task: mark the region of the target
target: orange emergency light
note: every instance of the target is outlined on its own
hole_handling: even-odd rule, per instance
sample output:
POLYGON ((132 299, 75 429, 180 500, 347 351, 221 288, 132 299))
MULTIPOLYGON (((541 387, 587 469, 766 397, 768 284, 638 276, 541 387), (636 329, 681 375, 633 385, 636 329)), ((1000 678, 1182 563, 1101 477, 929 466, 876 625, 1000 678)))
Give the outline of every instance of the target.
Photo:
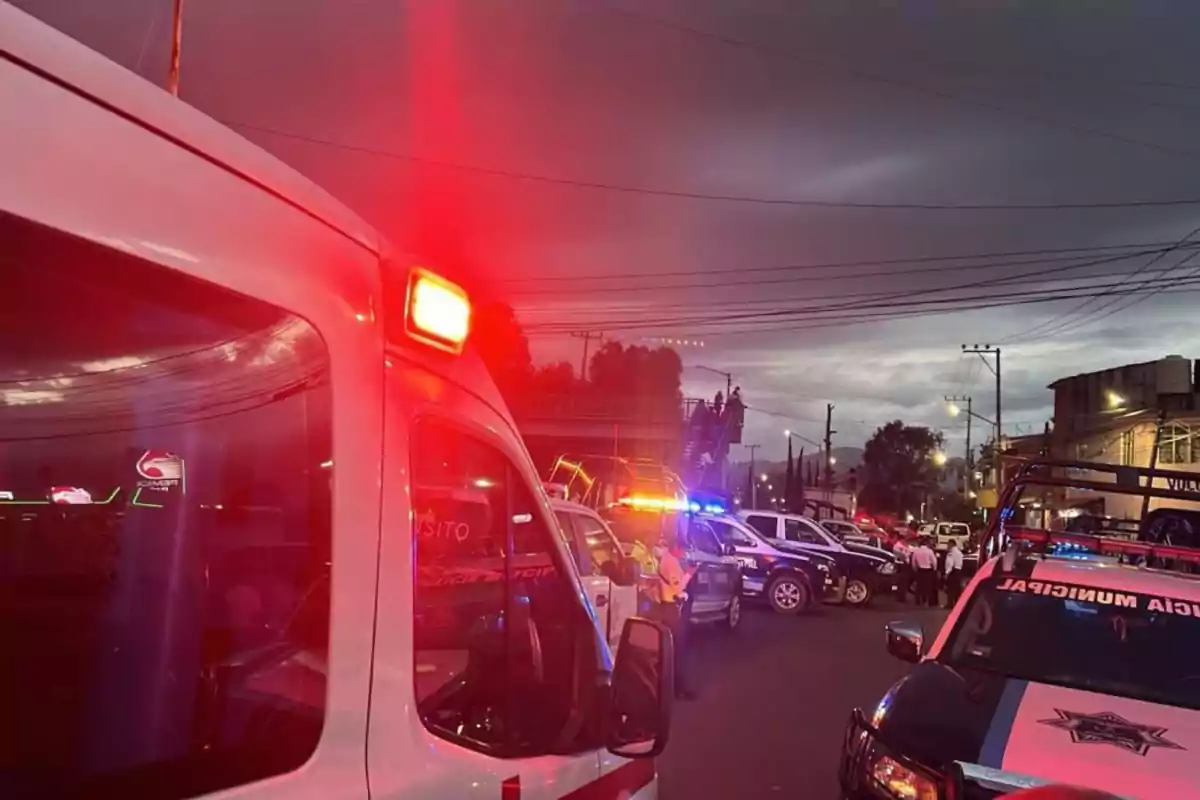
POLYGON ((461 353, 470 329, 471 306, 466 292, 456 284, 428 270, 419 267, 413 269, 409 284, 406 308, 406 329, 409 336, 432 346, 454 354, 461 353))
POLYGON ((619 504, 639 510, 678 511, 686 511, 689 507, 687 502, 676 498, 639 495, 635 495, 620 498, 619 504))

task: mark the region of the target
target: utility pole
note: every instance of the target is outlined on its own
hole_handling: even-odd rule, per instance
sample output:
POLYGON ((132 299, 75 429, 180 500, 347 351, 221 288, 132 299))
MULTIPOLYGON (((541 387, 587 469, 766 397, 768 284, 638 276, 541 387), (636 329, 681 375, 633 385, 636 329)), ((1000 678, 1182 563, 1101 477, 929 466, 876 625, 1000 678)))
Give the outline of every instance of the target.
POLYGON ((995 486, 997 493, 1003 489, 1002 438, 1002 393, 1001 370, 1001 351, 999 347, 994 347, 989 344, 980 345, 976 344, 969 346, 963 343, 962 348, 963 353, 977 354, 994 374, 995 378, 996 405, 995 426, 996 455, 995 460, 995 486), (995 365, 994 369, 984 356, 995 355, 995 365))
POLYGON ((169 69, 167 80, 167 90, 173 97, 178 97, 179 92, 183 12, 183 0, 173 0, 173 15, 172 42, 169 69))
POLYGON ((972 488, 973 466, 973 454, 971 444, 971 433, 973 412, 972 407, 972 398, 968 396, 945 396, 945 401, 950 404, 965 402, 966 414, 966 464, 964 472, 964 499, 968 498, 972 488))
POLYGON ((744 446, 750 449, 749 479, 751 498, 751 509, 757 509, 757 484, 755 470, 755 452, 762 445, 756 444, 749 444, 744 446))
POLYGON ((587 378, 587 364, 590 341, 594 338, 598 340, 602 340, 604 335, 602 332, 586 331, 582 332, 571 332, 569 336, 583 340, 583 350, 580 374, 580 382, 586 382, 587 378))
POLYGON ((832 414, 835 407, 833 403, 827 403, 827 408, 824 444, 825 453, 824 466, 824 482, 826 491, 831 491, 833 482, 832 457, 831 441, 832 435, 837 432, 832 429, 832 414))

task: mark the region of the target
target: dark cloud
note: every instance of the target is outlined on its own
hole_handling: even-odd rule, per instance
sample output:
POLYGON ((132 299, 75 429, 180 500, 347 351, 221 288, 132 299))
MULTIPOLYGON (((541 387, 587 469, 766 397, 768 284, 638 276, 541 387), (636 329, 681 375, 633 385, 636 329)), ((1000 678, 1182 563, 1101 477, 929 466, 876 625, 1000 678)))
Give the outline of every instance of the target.
MULTIPOLYGON (((637 0, 408 0, 207 0, 188 4, 182 98, 221 120, 257 126, 238 129, 339 196, 396 241, 478 274, 500 293, 510 293, 529 324, 586 323, 631 343, 653 334, 704 340, 704 351, 685 349, 686 361, 734 371, 750 403, 775 413, 751 413, 751 435, 781 453, 784 426, 818 439, 826 402, 836 402, 839 438, 852 445, 892 417, 943 428, 956 442, 964 423, 946 418, 942 395, 971 393, 981 414, 994 414, 990 373, 958 352, 961 342, 1003 343, 1005 420, 1038 428, 1051 411, 1047 384, 1062 375, 1195 350, 1189 324, 1194 295, 1166 292, 1142 302, 1100 300, 1075 315, 1079 300, 863 324, 847 294, 916 292, 1020 273, 1022 268, 886 274, 852 280, 760 282, 816 272, 728 273, 743 268, 1176 240, 1200 223, 1200 208, 1039 212, 864 211, 712 202, 566 186, 494 174, 498 171, 687 192, 874 202, 1051 203, 1182 197, 1195 193, 1200 161, 1200 53, 1193 44, 1200 6, 1157 0, 1128 4, 942 2, 868 5, 824 0, 637 0), (704 317, 731 306, 743 312, 811 308, 814 303, 849 306, 830 327, 812 327, 829 316, 809 310, 762 333, 753 322, 621 330, 614 320, 704 317), (580 276, 632 274, 642 277, 588 282, 580 276)), ((20 6, 153 81, 166 71, 168 4, 157 0, 15 0, 20 6)), ((1047 275, 974 290, 985 295, 1109 280, 1145 264, 1138 260, 1054 276, 1047 275)), ((539 357, 578 359, 578 342, 541 334, 533 339, 539 357)), ((688 369, 688 390, 711 395, 723 382, 688 369)))

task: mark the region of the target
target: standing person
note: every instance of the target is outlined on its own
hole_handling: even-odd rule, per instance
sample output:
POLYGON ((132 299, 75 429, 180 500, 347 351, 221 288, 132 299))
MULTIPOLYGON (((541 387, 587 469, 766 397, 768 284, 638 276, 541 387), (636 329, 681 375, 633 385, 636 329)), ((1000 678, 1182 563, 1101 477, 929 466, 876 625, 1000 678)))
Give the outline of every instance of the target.
POLYGON ((945 608, 953 608, 957 602, 961 593, 963 580, 963 554, 956 539, 952 539, 945 556, 945 579, 947 599, 945 608))
POLYGON ((897 600, 905 604, 908 600, 908 595, 913 583, 913 571, 911 565, 911 551, 902 537, 898 537, 892 550, 900 561, 898 565, 897 588, 897 600))
POLYGON ((688 700, 695 699, 697 695, 690 683, 689 654, 688 650, 687 587, 696 571, 696 567, 685 568, 683 562, 684 549, 677 534, 668 546, 661 542, 655 549, 655 555, 658 561, 658 596, 655 608, 655 617, 670 629, 674 641, 675 693, 678 698, 688 700))
POLYGON ((916 574, 916 605, 937 606, 938 595, 937 582, 937 558, 934 551, 930 548, 927 537, 921 539, 917 547, 911 552, 911 563, 916 574))

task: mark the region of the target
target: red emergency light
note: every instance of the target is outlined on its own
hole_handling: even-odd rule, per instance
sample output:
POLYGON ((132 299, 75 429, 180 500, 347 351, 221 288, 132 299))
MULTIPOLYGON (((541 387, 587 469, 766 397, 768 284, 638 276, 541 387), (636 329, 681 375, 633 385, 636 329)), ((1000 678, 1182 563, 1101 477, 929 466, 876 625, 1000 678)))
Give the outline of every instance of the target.
POLYGON ((461 353, 470 329, 471 305, 466 292, 456 284, 428 270, 419 267, 412 269, 406 305, 406 330, 411 337, 437 348, 456 354, 461 353))
POLYGON ((1015 541, 1022 541, 1045 546, 1052 544, 1069 544, 1088 549, 1102 555, 1116 555, 1139 556, 1146 558, 1172 559, 1193 563, 1200 563, 1200 549, 1168 545, 1163 545, 1090 534, 1048 531, 1043 529, 1016 527, 1005 528, 1004 533, 1015 541))

